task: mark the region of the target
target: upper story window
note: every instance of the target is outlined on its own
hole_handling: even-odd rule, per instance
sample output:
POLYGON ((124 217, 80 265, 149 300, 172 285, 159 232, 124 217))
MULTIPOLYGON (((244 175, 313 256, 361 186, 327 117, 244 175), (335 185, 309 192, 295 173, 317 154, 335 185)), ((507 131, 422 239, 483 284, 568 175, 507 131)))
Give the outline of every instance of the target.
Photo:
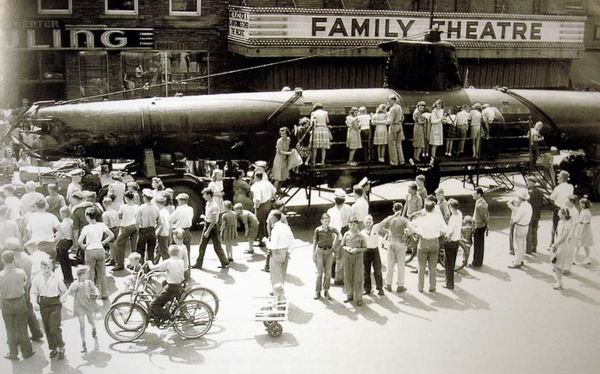
POLYGON ((173 15, 185 15, 183 16, 192 15, 190 16, 196 15, 200 15, 201 11, 200 5, 202 0, 170 0, 170 14, 173 15))
POLYGON ((105 10, 106 14, 138 14, 138 0, 105 0, 105 10))
POLYGON ((72 0, 38 0, 38 14, 72 14, 72 0))

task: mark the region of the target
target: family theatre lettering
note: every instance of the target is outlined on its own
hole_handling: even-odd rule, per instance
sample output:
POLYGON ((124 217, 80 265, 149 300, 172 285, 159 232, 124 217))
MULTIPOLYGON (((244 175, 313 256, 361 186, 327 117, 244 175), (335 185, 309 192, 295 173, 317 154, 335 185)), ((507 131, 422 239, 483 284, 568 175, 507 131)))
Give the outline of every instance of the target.
MULTIPOLYGON (((542 22, 500 21, 477 21, 437 20, 433 21, 445 35, 447 40, 458 40, 467 39, 471 40, 536 41, 542 40, 542 22)), ((361 38, 382 37, 387 38, 406 37, 414 33, 411 29, 415 25, 416 19, 391 18, 357 18, 345 19, 340 17, 336 18, 331 23, 327 17, 314 17, 312 20, 311 37, 351 37, 361 38)))
POLYGON ((89 26, 85 27, 69 26, 64 27, 55 21, 48 21, 47 27, 33 28, 0 30, 0 47, 22 49, 117 49, 140 48, 154 48, 154 34, 153 29, 112 28, 89 26))

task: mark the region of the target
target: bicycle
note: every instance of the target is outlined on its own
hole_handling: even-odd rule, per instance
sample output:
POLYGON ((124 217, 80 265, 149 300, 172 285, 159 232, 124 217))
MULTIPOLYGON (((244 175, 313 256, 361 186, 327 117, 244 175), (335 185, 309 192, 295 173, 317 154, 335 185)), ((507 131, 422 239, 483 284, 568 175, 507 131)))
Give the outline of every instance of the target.
POLYGON ((165 306, 169 313, 169 318, 161 320, 150 315, 150 303, 154 298, 142 289, 132 291, 132 301, 123 301, 112 304, 105 316, 104 323, 107 333, 114 339, 120 342, 130 342, 139 338, 145 331, 150 323, 162 330, 172 326, 177 334, 186 339, 193 339, 198 338, 206 334, 212 326, 214 315, 211 307, 203 301, 190 299, 186 300, 179 295, 170 300, 165 306))
MULTIPOLYGON (((143 267, 137 272, 134 282, 129 286, 129 290, 120 293, 116 295, 112 302, 112 305, 127 299, 131 302, 135 290, 136 291, 144 291, 139 301, 145 303, 146 308, 149 308, 149 303, 157 296, 160 291, 151 282, 153 276, 158 275, 158 271, 147 272, 147 268, 143 267), (147 293, 148 297, 143 296, 147 293)), ((216 316, 219 310, 220 301, 216 293, 212 290, 206 287, 200 286, 190 286, 188 282, 184 282, 184 290, 180 297, 180 300, 196 300, 203 301, 211 307, 215 316, 216 316)))

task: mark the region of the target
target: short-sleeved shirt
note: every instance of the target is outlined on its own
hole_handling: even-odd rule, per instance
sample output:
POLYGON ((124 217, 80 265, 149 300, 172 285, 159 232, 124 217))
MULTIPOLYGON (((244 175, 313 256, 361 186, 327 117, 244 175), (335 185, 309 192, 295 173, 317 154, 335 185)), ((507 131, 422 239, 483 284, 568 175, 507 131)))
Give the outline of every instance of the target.
POLYGON ((367 246, 368 249, 373 249, 378 248, 379 244, 379 236, 378 232, 376 228, 372 226, 370 229, 364 228, 361 232, 365 237, 366 238, 367 246))
POLYGON ((52 214, 45 212, 33 212, 29 214, 27 221, 27 231, 31 233, 30 239, 39 242, 49 242, 54 241, 54 231, 58 226, 60 222, 57 217, 52 214))
POLYGON ((218 223, 219 219, 220 208, 218 204, 213 201, 211 201, 206 204, 205 211, 206 211, 205 218, 206 222, 215 224, 218 223))
POLYGON ((362 196, 361 198, 357 198, 351 208, 352 210, 352 216, 356 217, 360 222, 369 214, 369 205, 367 201, 362 196))
POLYGON ((357 116, 357 119, 360 126, 360 130, 369 130, 370 128, 371 120, 371 116, 368 114, 361 114, 357 116))
POLYGON ((99 249, 103 249, 102 241, 103 235, 105 231, 110 229, 104 223, 100 222, 94 224, 90 224, 84 227, 81 232, 81 236, 85 236, 85 241, 87 245, 85 250, 99 249))
POLYGON ((400 124, 403 122, 404 118, 403 112, 401 106, 397 104, 393 104, 387 113, 389 123, 392 124, 400 124))
POLYGON ((157 226, 159 217, 159 212, 158 208, 154 205, 150 203, 143 203, 139 208, 137 214, 137 221, 139 228, 154 228, 157 226))
POLYGON ((72 219, 67 217, 62 220, 59 224, 57 228, 57 238, 60 240, 70 240, 74 239, 72 238, 73 232, 72 234, 73 226, 73 221, 72 219))
POLYGON ((24 271, 21 269, 10 267, 11 268, 6 268, 2 271, 0 271, 0 298, 4 300, 9 299, 14 299, 25 296, 25 286, 27 281, 27 277, 24 271))
POLYGON ((325 230, 321 225, 315 229, 314 233, 314 237, 315 243, 319 248, 328 249, 332 248, 333 244, 335 240, 340 234, 338 230, 330 226, 325 230))
POLYGON ((384 220, 381 224, 381 226, 389 230, 389 235, 390 239, 403 239, 405 236, 405 231, 409 222, 407 218, 406 218, 400 214, 395 214, 390 216, 384 220))
POLYGON ((136 225, 137 221, 138 205, 124 204, 119 209, 119 216, 121 217, 121 221, 120 226, 125 227, 129 226, 136 225))
POLYGON ((0 221, 0 249, 3 248, 8 238, 19 238, 21 237, 19 228, 15 221, 10 219, 6 219, 8 220, 0 221))
POLYGON ((165 206, 163 208, 159 210, 159 224, 160 228, 158 231, 157 236, 169 236, 170 229, 169 218, 170 215, 168 210, 165 206))
POLYGON ((48 206, 47 208, 47 212, 52 214, 56 216, 58 218, 60 218, 60 208, 64 206, 66 206, 66 204, 65 200, 63 196, 59 194, 55 194, 57 195, 50 195, 46 197, 46 202, 48 206))
POLYGON ((172 257, 168 259, 161 262, 157 267, 157 269, 162 271, 166 271, 167 275, 166 279, 167 283, 172 284, 180 284, 184 281, 185 265, 183 260, 179 258, 172 257))
POLYGON ((423 200, 421 196, 417 193, 413 195, 408 194, 407 199, 404 208, 403 214, 407 217, 409 217, 414 213, 422 209, 423 207, 423 200))
POLYGON ((459 126, 468 126, 469 112, 466 111, 466 110, 462 110, 458 112, 456 116, 456 125, 459 126))
POLYGON ((119 219, 117 211, 113 209, 107 209, 102 215, 102 221, 111 229, 119 226, 119 219))
POLYGON ((349 231, 344 234, 344 236, 342 240, 342 245, 345 246, 353 248, 367 248, 367 240, 365 236, 365 235, 358 231, 355 235, 352 231, 349 231))
POLYGON ((474 109, 470 111, 469 115, 470 125, 473 126, 479 126, 481 125, 482 115, 478 110, 474 109))
POLYGON ((170 216, 169 221, 173 229, 177 229, 179 228, 184 229, 188 229, 191 227, 194 215, 194 211, 192 207, 186 204, 186 205, 178 205, 170 216))

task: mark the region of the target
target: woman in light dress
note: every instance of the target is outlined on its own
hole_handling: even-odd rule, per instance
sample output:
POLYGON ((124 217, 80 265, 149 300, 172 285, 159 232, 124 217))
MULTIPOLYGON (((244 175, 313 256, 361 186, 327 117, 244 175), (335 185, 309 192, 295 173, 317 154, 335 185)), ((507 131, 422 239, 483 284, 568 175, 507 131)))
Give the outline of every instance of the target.
POLYGON ((280 137, 277 141, 276 146, 276 152, 271 172, 272 177, 274 181, 274 185, 277 190, 279 190, 281 183, 286 181, 289 177, 289 171, 287 165, 288 165, 287 161, 288 157, 292 152, 290 150, 290 135, 289 131, 286 127, 282 127, 279 131, 280 137))
POLYGON ((381 163, 385 163, 385 158, 386 150, 388 143, 388 132, 386 119, 387 117, 385 103, 378 106, 375 114, 372 115, 372 123, 375 127, 373 143, 377 148, 378 160, 381 163))
POLYGON ((211 189, 213 192, 213 201, 219 208, 219 213, 222 213, 224 211, 223 200, 224 191, 223 182, 223 171, 219 169, 214 169, 212 173, 212 181, 208 184, 207 188, 211 189))
POLYGON ((360 131, 360 125, 358 121, 356 116, 357 108, 352 108, 349 114, 346 118, 346 124, 348 128, 347 133, 346 145, 349 150, 349 155, 347 163, 349 165, 357 165, 354 159, 355 157, 356 150, 362 148, 361 136, 360 131))
POLYGON ((584 197, 579 201, 579 205, 581 209, 579 217, 578 226, 578 239, 576 255, 583 246, 585 253, 585 259, 580 263, 583 265, 587 265, 591 264, 590 250, 594 245, 593 231, 591 225, 592 216, 591 209, 592 205, 589 199, 584 197))
POLYGON ((554 273, 556 277, 556 282, 553 287, 555 289, 562 289, 563 285, 562 277, 562 273, 565 269, 566 265, 571 261, 569 253, 571 245, 570 240, 574 225, 574 221, 570 214, 569 209, 563 207, 559 212, 559 221, 556 232, 554 243, 550 247, 550 249, 555 255, 552 261, 554 273))
POLYGON ((430 154, 432 158, 435 158, 436 154, 437 147, 443 145, 443 122, 445 115, 443 108, 443 103, 441 99, 435 100, 431 113, 430 121, 431 123, 429 142, 431 151, 430 154))
POLYGON ((569 211, 570 216, 573 223, 571 233, 568 239, 568 251, 566 252, 567 260, 562 271, 569 272, 574 264, 575 258, 575 254, 578 244, 578 225, 580 218, 579 219, 578 201, 578 197, 575 195, 571 195, 566 202, 565 206, 569 211))

